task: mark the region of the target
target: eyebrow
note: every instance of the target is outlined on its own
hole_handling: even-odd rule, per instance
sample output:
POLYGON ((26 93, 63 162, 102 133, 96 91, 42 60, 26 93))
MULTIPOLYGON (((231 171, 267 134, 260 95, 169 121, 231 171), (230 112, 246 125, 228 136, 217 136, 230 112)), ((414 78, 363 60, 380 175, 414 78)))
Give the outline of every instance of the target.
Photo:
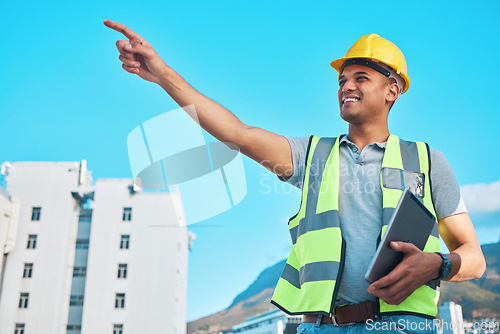
MULTIPOLYGON (((368 76, 370 75, 366 72, 360 71, 353 74, 356 75, 368 75, 368 76)), ((342 79, 346 77, 343 75, 342 74, 339 78, 340 81, 342 79)))

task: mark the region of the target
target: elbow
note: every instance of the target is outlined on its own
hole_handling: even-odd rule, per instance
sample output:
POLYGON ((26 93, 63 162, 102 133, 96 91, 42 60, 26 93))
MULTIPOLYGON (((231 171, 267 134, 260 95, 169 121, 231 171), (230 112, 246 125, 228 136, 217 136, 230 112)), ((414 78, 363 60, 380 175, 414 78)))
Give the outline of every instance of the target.
POLYGON ((477 257, 478 268, 476 274, 476 279, 478 279, 482 277, 486 270, 487 265, 486 262, 484 255, 481 248, 479 246, 477 257))
POLYGON ((460 282, 479 279, 482 277, 486 270, 486 263, 485 258, 482 252, 481 248, 478 248, 472 252, 470 252, 466 258, 466 261, 462 262, 460 256, 457 265, 456 274, 449 280, 455 282, 460 282))
POLYGON ((473 279, 479 279, 482 277, 486 270, 486 262, 483 254, 481 252, 481 257, 479 261, 479 265, 476 271, 476 277, 473 279))
POLYGON ((479 279, 482 277, 486 270, 486 263, 485 258, 481 250, 476 256, 474 262, 473 270, 469 273, 471 277, 469 278, 472 279, 479 279))
POLYGON ((225 145, 225 146, 231 150, 241 152, 240 146, 233 142, 220 141, 225 145))
POLYGON ((248 135, 251 128, 243 123, 241 126, 230 131, 229 130, 224 138, 218 138, 222 143, 226 145, 229 149, 238 151, 243 152, 249 140, 248 135))

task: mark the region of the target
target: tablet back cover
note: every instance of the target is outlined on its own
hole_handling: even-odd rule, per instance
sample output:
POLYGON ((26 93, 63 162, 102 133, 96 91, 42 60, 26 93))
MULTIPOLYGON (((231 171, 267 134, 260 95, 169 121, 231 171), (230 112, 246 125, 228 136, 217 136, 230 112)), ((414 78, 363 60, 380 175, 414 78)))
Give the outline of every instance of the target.
POLYGON ((432 214, 410 190, 406 189, 403 194, 390 221, 386 232, 377 249, 376 253, 366 274, 365 278, 371 283, 381 278, 390 272, 400 263, 405 253, 397 252, 390 247, 390 241, 398 241, 409 242, 413 244, 421 250, 423 250, 430 234, 434 226, 435 220, 432 214))

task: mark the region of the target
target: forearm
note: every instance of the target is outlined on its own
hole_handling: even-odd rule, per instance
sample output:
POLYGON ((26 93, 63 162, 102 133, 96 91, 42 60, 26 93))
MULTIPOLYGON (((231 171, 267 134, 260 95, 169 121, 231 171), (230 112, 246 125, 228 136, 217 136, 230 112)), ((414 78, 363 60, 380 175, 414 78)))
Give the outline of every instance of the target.
POLYGON ((483 274, 486 268, 486 264, 480 246, 474 243, 466 243, 455 249, 448 257, 452 266, 452 270, 449 276, 444 280, 452 282, 460 282, 480 278, 483 274))
POLYGON ((486 263, 473 226, 473 225, 467 212, 458 214, 439 219, 439 232, 448 249, 452 252, 449 257, 452 266, 452 270, 450 274, 445 280, 453 282, 457 282, 480 278, 483 274, 486 268, 486 263))
POLYGON ((250 128, 242 122, 231 112, 216 102, 200 93, 190 85, 177 73, 172 69, 166 65, 166 69, 163 73, 159 84, 171 97, 179 106, 194 105, 196 113, 200 126, 220 141, 227 143, 231 143, 240 146, 242 137, 242 132, 250 128))
MULTIPOLYGON (((410 243, 400 242, 392 242, 391 246, 394 250, 405 254, 403 261, 394 269, 388 274, 370 285, 367 291, 373 295, 380 298, 391 305, 397 305, 404 301, 408 296, 425 283, 438 277, 440 273, 440 268, 443 262, 441 256, 435 253, 422 252, 414 245, 410 243)), ((454 250, 448 257, 452 265, 452 270, 449 276, 444 280, 451 281, 462 281, 479 278, 485 270, 484 258, 479 245, 471 241, 462 244, 454 250)))

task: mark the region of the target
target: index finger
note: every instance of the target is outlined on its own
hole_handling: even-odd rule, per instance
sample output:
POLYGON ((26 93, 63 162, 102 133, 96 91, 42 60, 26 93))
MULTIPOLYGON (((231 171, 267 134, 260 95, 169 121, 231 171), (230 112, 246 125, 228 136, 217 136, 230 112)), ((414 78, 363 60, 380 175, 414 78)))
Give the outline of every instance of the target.
POLYGON ((104 20, 104 25, 116 31, 121 33, 126 37, 131 40, 132 39, 137 39, 142 42, 144 42, 144 39, 138 34, 126 26, 122 24, 109 20, 104 20))

